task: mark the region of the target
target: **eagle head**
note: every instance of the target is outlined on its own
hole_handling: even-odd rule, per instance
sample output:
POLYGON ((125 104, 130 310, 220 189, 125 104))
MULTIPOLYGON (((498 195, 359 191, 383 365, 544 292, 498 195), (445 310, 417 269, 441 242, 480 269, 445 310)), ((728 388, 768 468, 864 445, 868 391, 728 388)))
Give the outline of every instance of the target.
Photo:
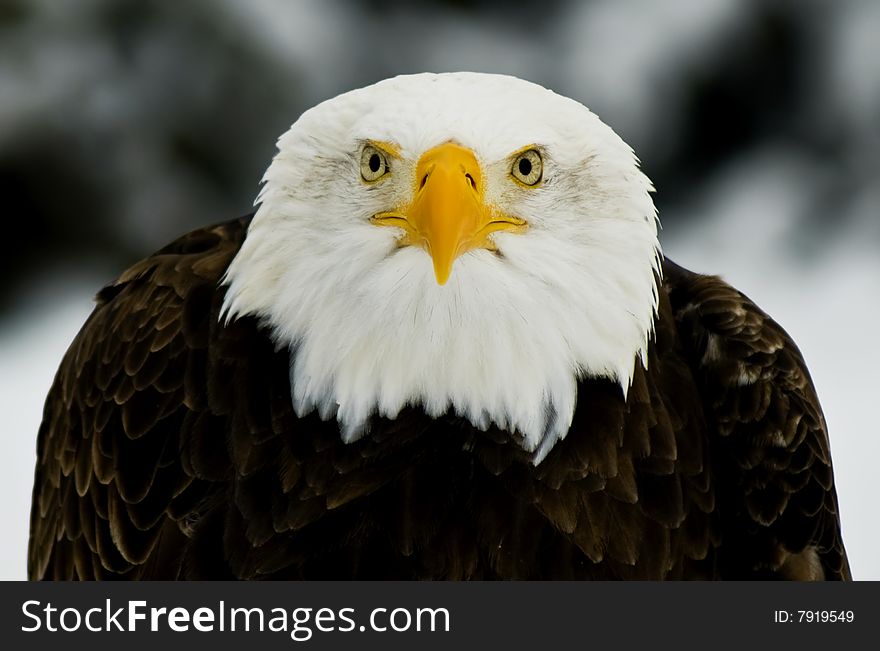
POLYGON ((353 441, 368 432, 371 418, 393 418, 406 406, 416 406, 435 418, 451 412, 484 430, 492 425, 509 432, 539 462, 570 428, 580 378, 602 376, 620 384, 625 398, 637 362, 644 363, 656 313, 660 253, 651 187, 630 147, 583 105, 537 85, 508 76, 468 73, 404 75, 334 97, 305 112, 278 141, 278 152, 264 176, 257 210, 244 243, 226 273, 225 319, 251 314, 267 328, 278 346, 289 350, 292 401, 299 416, 316 409, 323 419, 337 418, 343 439, 353 441))

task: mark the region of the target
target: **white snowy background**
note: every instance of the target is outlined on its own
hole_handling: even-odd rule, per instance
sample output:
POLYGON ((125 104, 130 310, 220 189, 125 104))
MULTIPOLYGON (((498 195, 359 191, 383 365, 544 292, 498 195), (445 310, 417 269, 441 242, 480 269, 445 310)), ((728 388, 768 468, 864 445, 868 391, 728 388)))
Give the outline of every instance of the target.
MULTIPOLYGON (((34 247, 39 237, 5 242, 2 272, 24 269, 0 300, 0 521, 8 526, 0 537, 0 579, 24 579, 35 440, 45 395, 62 355, 89 312, 93 293, 125 266, 190 227, 246 213, 277 134, 308 105, 347 89, 405 71, 467 69, 510 73, 547 85, 590 106, 634 147, 657 186, 665 254, 689 269, 724 276, 780 322, 799 344, 815 381, 829 426, 844 535, 855 579, 880 579, 877 461, 880 457, 878 324, 880 320, 880 33, 880 1, 837 2, 712 0, 552 2, 518 15, 501 2, 282 2, 278 0, 195 2, 171 11, 172 3, 54 2, 8 2, 0 13, 0 193, 7 208, 22 193, 22 178, 39 180, 34 205, 42 207, 67 180, 41 165, 59 138, 76 174, 90 175, 90 210, 63 195, 62 221, 32 224, 39 234, 61 234, 49 249, 34 247), (794 29, 797 58, 791 99, 767 106, 768 122, 742 133, 748 144, 738 146, 738 106, 762 116, 763 91, 771 99, 787 78, 767 78, 751 95, 749 71, 777 66, 775 43, 790 41, 794 29), (713 157, 682 148, 685 137, 692 137, 693 90, 708 82, 733 91, 702 111, 720 142, 713 157), (226 106, 237 129, 217 128, 193 142, 177 133, 190 124, 209 125, 226 106), (767 59, 736 67, 756 42, 767 59), (31 176, 20 174, 10 161, 26 160, 31 176), (194 158, 213 171, 201 176, 194 158)), ((30 214, 3 214, 7 229, 11 220, 30 220, 30 214)))

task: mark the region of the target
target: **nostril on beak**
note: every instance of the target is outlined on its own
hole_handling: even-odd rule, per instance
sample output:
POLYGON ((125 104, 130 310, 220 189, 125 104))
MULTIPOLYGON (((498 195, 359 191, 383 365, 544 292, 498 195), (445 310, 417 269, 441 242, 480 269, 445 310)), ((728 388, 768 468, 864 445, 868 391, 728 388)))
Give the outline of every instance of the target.
POLYGON ((427 172, 422 178, 420 182, 419 189, 419 191, 423 189, 428 179, 429 175, 427 172))
POLYGON ((466 173, 465 176, 472 189, 476 191, 477 189, 476 183, 473 177, 470 173, 466 173))

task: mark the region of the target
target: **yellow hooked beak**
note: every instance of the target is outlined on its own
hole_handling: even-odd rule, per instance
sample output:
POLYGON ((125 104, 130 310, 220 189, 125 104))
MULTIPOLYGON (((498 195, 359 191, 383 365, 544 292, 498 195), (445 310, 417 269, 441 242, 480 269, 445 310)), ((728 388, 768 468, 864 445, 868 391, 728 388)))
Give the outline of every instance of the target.
POLYGON ((494 245, 488 237, 491 233, 503 230, 521 232, 526 229, 526 221, 505 215, 485 203, 482 171, 472 150, 451 142, 438 146, 424 153, 417 163, 414 194, 411 203, 399 211, 384 212, 373 217, 372 223, 399 227, 406 231, 400 245, 419 245, 426 249, 432 259, 436 280, 442 286, 448 281, 455 258, 468 251, 479 248, 494 250, 494 245))

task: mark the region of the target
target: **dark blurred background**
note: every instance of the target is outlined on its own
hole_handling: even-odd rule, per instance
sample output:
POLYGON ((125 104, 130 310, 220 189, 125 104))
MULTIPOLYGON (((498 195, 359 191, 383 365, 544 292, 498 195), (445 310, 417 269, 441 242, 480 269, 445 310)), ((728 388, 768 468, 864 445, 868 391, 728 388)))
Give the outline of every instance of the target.
POLYGON ((876 331, 880 308, 880 1, 761 0, 552 0, 515 4, 498 0, 216 1, 0 0, 0 192, 6 237, 0 266, 0 399, 5 417, 3 440, 16 454, 1 512, 21 528, 10 547, 0 547, 0 578, 21 578, 35 431, 43 398, 62 353, 88 312, 90 294, 125 267, 188 229, 248 213, 278 136, 310 105, 339 93, 399 73, 464 69, 515 74, 584 102, 633 146, 656 187, 666 253, 696 270, 723 274, 781 321, 803 348, 828 414, 844 513, 844 532, 857 578, 880 578, 880 564, 868 556, 877 527, 870 501, 880 495, 865 459, 880 451, 880 427, 866 409, 878 390, 876 331))

